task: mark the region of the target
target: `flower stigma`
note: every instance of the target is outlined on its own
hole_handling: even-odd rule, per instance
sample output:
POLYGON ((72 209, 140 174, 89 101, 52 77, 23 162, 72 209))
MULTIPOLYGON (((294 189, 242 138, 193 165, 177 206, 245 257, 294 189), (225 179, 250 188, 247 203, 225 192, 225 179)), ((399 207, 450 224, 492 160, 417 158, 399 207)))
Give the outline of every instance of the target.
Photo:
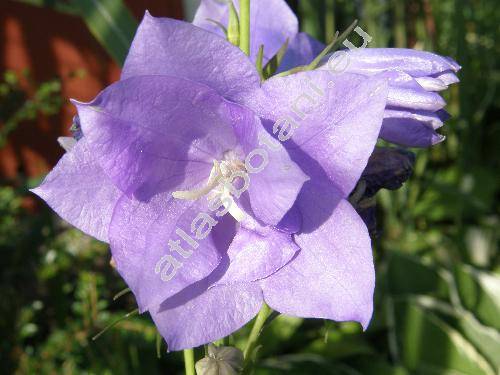
POLYGON ((239 159, 234 151, 230 150, 223 153, 224 159, 220 161, 216 160, 213 161, 213 166, 205 186, 189 190, 179 191, 172 192, 172 196, 176 199, 187 200, 196 200, 207 195, 207 200, 220 200, 222 204, 232 217, 239 222, 243 221, 245 217, 245 213, 235 202, 233 195, 240 196, 242 192, 248 189, 249 180, 247 171, 244 163, 239 159), (244 187, 236 190, 233 185, 233 181, 239 178, 243 179, 244 187))

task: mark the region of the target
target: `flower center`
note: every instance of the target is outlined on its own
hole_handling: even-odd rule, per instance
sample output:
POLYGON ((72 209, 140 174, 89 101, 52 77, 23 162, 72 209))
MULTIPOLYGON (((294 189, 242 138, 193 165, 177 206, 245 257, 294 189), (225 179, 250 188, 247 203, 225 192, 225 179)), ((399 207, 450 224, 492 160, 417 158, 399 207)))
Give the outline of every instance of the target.
MULTIPOLYGON (((222 204, 230 215, 234 217, 239 222, 243 221, 245 214, 243 210, 236 205, 233 196, 233 183, 235 179, 239 177, 247 180, 247 174, 245 165, 237 156, 233 150, 224 152, 224 159, 220 161, 214 160, 212 169, 208 178, 206 185, 200 188, 182 191, 176 191, 171 194, 175 199, 188 200, 196 200, 204 196, 209 200, 220 200, 222 204)), ((242 188, 242 191, 247 190, 242 188)))

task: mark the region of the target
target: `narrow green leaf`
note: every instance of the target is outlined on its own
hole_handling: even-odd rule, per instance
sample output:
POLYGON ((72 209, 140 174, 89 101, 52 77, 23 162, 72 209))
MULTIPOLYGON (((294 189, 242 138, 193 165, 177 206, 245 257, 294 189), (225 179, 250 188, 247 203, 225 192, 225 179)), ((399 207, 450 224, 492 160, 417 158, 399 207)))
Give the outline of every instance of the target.
POLYGON ((78 9, 89 29, 94 36, 118 64, 122 65, 125 59, 129 49, 137 27, 137 22, 122 0, 72 0, 70 4, 78 9))

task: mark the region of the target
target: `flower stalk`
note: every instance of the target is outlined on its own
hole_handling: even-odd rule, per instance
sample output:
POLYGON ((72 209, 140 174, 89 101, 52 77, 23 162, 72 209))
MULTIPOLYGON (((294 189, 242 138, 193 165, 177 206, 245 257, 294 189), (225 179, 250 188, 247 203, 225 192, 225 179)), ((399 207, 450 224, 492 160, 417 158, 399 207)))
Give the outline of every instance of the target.
POLYGON ((240 25, 240 48, 246 55, 250 56, 250 0, 240 0, 240 19, 239 21, 240 25))
POLYGON ((244 369, 243 373, 247 373, 245 372, 248 371, 248 366, 251 364, 254 351, 257 346, 258 340, 263 327, 272 310, 265 302, 262 307, 257 316, 251 331, 244 350, 244 369))
POLYGON ((185 349, 183 352, 184 356, 185 370, 185 374, 188 375, 196 375, 195 368, 194 353, 194 349, 185 349))

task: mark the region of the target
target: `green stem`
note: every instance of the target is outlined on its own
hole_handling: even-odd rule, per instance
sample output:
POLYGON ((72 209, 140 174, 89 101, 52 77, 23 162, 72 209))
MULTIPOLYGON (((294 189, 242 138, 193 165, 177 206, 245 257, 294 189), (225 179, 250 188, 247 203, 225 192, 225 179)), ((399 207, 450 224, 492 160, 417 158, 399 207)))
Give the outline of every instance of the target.
POLYGON ((271 314, 272 310, 265 302, 257 316, 249 336, 246 346, 244 350, 244 369, 247 369, 248 365, 251 363, 252 359, 251 357, 253 352, 257 345, 260 334, 262 330, 263 326, 267 319, 270 314, 271 314))
POLYGON ((325 41, 328 42, 334 39, 335 35, 335 0, 326 0, 325 3, 325 41))
POLYGON ((240 48, 245 54, 250 55, 250 0, 240 0, 240 42, 240 48))
POLYGON ((185 371, 185 375, 196 375, 195 372, 194 349, 186 349, 182 352, 184 353, 185 371))

